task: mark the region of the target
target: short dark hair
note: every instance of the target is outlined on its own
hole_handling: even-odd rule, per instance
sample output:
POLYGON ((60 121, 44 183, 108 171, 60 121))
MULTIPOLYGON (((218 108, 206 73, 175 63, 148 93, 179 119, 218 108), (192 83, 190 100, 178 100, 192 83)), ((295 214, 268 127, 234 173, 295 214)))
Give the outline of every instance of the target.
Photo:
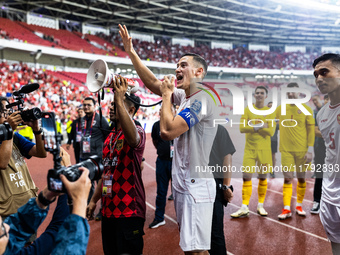
POLYGON ((262 89, 266 91, 266 94, 268 94, 268 92, 267 88, 261 85, 262 86, 257 86, 255 89, 255 93, 257 89, 262 89))
POLYGON ((131 92, 130 96, 126 97, 126 100, 125 100, 129 105, 131 107, 135 107, 135 113, 134 111, 133 116, 135 115, 138 110, 140 106, 141 101, 140 97, 139 97, 136 95, 132 93, 131 92))
POLYGON ((340 66, 340 54, 329 53, 325 54, 315 59, 312 66, 313 66, 314 69, 318 63, 323 62, 329 60, 331 61, 333 65, 337 65, 340 66))
POLYGON ((92 97, 91 97, 86 97, 83 101, 87 100, 91 100, 92 101, 95 106, 96 104, 95 98, 94 100, 92 97))
POLYGON ((187 53, 183 54, 180 58, 182 58, 186 56, 190 56, 193 57, 194 62, 198 63, 198 64, 202 65, 203 69, 203 79, 206 76, 208 67, 207 63, 205 59, 199 55, 195 53, 187 53))
POLYGON ((294 87, 298 87, 299 89, 299 85, 295 82, 291 82, 293 83, 290 83, 286 86, 291 88, 294 87))
POLYGON ((8 99, 6 97, 0 96, 0 112, 3 112, 5 110, 3 106, 2 101, 5 101, 9 103, 8 99))

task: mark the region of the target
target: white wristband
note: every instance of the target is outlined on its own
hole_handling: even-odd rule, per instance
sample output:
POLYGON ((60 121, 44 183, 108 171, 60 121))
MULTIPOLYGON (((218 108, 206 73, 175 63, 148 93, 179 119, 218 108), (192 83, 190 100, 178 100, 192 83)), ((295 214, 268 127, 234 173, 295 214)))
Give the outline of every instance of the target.
POLYGON ((309 146, 308 149, 308 151, 306 152, 313 153, 313 146, 309 146))

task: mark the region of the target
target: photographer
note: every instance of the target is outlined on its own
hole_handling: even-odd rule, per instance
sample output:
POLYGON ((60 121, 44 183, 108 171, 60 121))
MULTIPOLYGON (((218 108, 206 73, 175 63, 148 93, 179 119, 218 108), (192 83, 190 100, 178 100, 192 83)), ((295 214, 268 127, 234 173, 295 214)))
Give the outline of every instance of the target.
MULTIPOLYGON (((35 136, 36 144, 32 143, 22 136, 15 132, 12 139, 0 143, 0 215, 4 217, 17 212, 17 209, 26 203, 31 198, 37 196, 37 189, 31 177, 23 157, 30 158, 33 156, 41 158, 44 158, 48 155, 44 148, 44 144, 42 138, 42 133, 37 120, 24 123, 31 127, 35 136)), ((0 97, 0 124, 8 122, 14 131, 20 123, 23 123, 23 121, 19 112, 15 112, 8 116, 8 110, 5 108, 9 101, 4 97, 0 97)))
MULTIPOLYGON (((91 182, 88 176, 89 170, 81 166, 82 174, 78 180, 74 182, 69 182, 63 174, 60 177, 73 202, 73 209, 72 214, 67 217, 60 229, 56 239, 56 246, 51 254, 74 254, 76 250, 78 254, 85 254, 89 236, 89 226, 85 217, 87 201, 87 195, 91 186, 91 182)), ((0 226, 0 254, 16 254, 24 246, 26 239, 34 233, 45 218, 49 209, 48 205, 53 202, 58 193, 50 192, 46 187, 37 198, 31 198, 25 205, 20 208, 17 213, 9 216, 3 224, 0 216, 0 226)))
MULTIPOLYGON (((145 192, 142 180, 141 171, 141 165, 146 139, 144 129, 134 123, 133 118, 139 107, 139 105, 132 102, 125 94, 128 87, 126 78, 118 77, 113 86, 115 91, 114 100, 111 104, 110 111, 110 120, 116 122, 116 125, 104 143, 103 154, 104 173, 87 208, 87 218, 92 220, 97 201, 101 198, 102 206, 102 233, 103 249, 105 254, 142 254, 143 248, 143 241, 146 206, 145 201, 145 192)), ((131 93, 130 97, 135 101, 140 102, 140 98, 131 93)))

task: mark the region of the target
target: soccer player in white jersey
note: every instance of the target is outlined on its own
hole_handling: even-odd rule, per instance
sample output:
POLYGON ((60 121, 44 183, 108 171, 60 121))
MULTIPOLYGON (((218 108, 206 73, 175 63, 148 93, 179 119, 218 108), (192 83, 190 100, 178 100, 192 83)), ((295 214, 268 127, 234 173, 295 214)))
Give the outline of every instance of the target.
POLYGON ((163 100, 160 123, 161 137, 166 140, 174 140, 174 150, 172 170, 172 182, 175 208, 180 231, 180 246, 185 254, 209 254, 211 229, 212 223, 213 205, 216 193, 216 187, 212 172, 209 178, 200 178, 200 172, 195 177, 193 174, 196 167, 207 167, 212 144, 217 130, 214 126, 214 111, 212 101, 208 94, 198 89, 196 81, 203 79, 207 72, 207 65, 204 59, 196 54, 184 54, 177 64, 176 74, 177 88, 174 88, 175 79, 166 77, 163 82, 157 79, 153 73, 143 64, 133 47, 131 38, 126 27, 119 25, 121 35, 125 50, 128 54, 139 76, 143 82, 152 92, 161 96, 163 100), (177 114, 174 118, 171 110, 171 102, 180 105, 177 114))
POLYGON ((317 120, 321 134, 325 142, 326 150, 325 166, 320 167, 322 171, 326 171, 323 174, 322 193, 320 209, 320 218, 327 235, 331 242, 333 254, 340 254, 340 175, 339 171, 340 159, 340 54, 325 54, 314 60, 313 65, 316 84, 322 94, 328 94, 330 101, 321 109, 317 115, 317 120))

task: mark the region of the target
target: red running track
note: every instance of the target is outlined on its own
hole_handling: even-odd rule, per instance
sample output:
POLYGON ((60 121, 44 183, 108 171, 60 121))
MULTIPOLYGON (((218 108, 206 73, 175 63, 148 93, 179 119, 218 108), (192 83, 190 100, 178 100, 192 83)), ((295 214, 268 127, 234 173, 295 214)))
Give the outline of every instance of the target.
MULTIPOLYGON (((252 254, 285 255, 289 254, 328 255, 332 254, 330 244, 327 239, 318 215, 310 215, 309 210, 312 206, 312 198, 314 179, 307 179, 307 185, 306 194, 303 206, 307 213, 307 217, 301 217, 293 214, 292 218, 282 221, 277 220, 277 215, 281 213, 282 207, 282 178, 268 179, 268 189, 265 203, 265 207, 269 214, 268 217, 262 217, 256 214, 257 196, 257 179, 253 179, 253 193, 250 202, 249 208, 251 212, 248 218, 236 219, 230 218, 230 214, 238 209, 242 202, 241 196, 242 190, 242 179, 236 178, 231 180, 235 189, 233 201, 225 209, 224 225, 228 254, 243 255, 252 254)), ((179 236, 173 202, 168 200, 166 208, 166 224, 156 229, 149 229, 148 225, 153 221, 156 192, 155 171, 156 152, 152 144, 150 134, 148 134, 145 152, 146 163, 143 172, 143 179, 146 192, 147 205, 144 242, 144 255, 166 255, 183 254, 179 246, 179 236)), ((34 180, 37 186, 42 189, 46 186, 46 177, 48 169, 53 168, 53 160, 50 153, 46 159, 32 159, 27 161, 34 180)), ((98 255, 103 254, 101 240, 101 222, 90 221, 91 230, 87 254, 92 255, 98 255)), ((237 151, 233 157, 233 163, 239 165, 242 161, 243 155, 244 139, 235 144, 237 151)), ((38 235, 44 230, 51 218, 55 206, 54 202, 45 221, 39 229, 38 235)), ((293 183, 293 190, 292 209, 296 206, 296 182, 293 183)), ((71 161, 75 163, 72 149, 70 149, 71 161)), ((230 129, 231 137, 239 131, 230 129)))

